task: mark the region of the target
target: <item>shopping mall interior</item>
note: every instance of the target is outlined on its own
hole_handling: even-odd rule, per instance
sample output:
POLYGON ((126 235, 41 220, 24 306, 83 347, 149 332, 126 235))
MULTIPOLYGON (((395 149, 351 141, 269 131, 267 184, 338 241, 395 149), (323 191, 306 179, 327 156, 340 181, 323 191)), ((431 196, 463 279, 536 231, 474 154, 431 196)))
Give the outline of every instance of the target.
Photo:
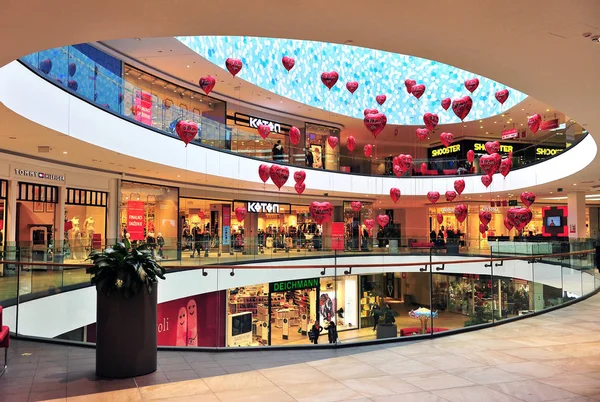
POLYGON ((600 3, 594 0, 439 1, 429 6, 415 0, 366 5, 347 1, 284 3, 272 1, 194 2, 92 3, 50 0, 34 5, 14 1, 2 6, 0 33, 0 401, 348 401, 600 401, 600 172, 599 138, 600 3))

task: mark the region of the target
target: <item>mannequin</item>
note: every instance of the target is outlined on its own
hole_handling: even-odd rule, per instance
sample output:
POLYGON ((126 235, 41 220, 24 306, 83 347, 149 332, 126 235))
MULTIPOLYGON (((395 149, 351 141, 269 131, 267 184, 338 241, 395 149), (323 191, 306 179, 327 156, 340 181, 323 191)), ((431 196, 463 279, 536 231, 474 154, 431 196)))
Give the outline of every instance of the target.
POLYGON ((75 260, 83 258, 83 252, 82 235, 79 224, 80 226, 79 218, 75 216, 71 219, 72 225, 73 223, 72 232, 73 244, 72 251, 72 255, 75 260))
POLYGON ((156 240, 158 248, 158 255, 159 259, 163 259, 164 257, 163 252, 163 248, 165 244, 165 241, 163 237, 161 232, 159 232, 157 237, 156 240))
POLYGON ((95 219, 91 216, 84 221, 84 229, 87 241, 88 241, 87 247, 92 248, 92 242, 94 231, 95 219))

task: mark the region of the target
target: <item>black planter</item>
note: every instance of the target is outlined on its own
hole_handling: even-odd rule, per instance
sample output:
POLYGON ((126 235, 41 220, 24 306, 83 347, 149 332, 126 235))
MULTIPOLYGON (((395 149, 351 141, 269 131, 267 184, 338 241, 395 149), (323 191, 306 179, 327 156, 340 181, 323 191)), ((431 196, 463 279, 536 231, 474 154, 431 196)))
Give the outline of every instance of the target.
POLYGON ((119 294, 115 293, 108 297, 101 292, 97 292, 96 374, 101 377, 122 378, 140 376, 156 371, 157 364, 157 286, 155 283, 151 294, 145 289, 133 298, 125 299, 119 294))
POLYGON ((393 338, 397 337, 397 325, 395 324, 378 324, 376 332, 376 338, 378 339, 393 338))

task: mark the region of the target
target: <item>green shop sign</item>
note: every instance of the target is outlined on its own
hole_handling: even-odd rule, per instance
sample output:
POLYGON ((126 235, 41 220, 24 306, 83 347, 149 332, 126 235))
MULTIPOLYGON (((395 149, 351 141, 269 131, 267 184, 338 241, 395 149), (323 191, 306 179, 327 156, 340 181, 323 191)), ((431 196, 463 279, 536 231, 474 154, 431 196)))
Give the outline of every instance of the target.
POLYGON ((270 292, 283 292, 295 290, 314 288, 318 288, 320 286, 320 282, 319 278, 312 278, 310 279, 305 279, 285 281, 275 282, 269 284, 270 292))

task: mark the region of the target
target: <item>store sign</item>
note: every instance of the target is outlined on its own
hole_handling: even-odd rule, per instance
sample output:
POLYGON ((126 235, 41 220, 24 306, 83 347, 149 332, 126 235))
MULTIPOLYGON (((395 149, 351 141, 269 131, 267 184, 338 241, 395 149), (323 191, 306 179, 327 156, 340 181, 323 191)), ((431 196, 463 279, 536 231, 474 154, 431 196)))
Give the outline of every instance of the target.
POLYGON ((441 213, 454 213, 454 208, 441 208, 441 213))
POLYGON ((558 119, 550 119, 552 120, 543 121, 540 125, 540 130, 549 130, 554 129, 559 127, 559 123, 558 119))
POLYGON ((501 136, 502 140, 518 138, 519 136, 518 130, 515 128, 511 129, 510 129, 502 131, 501 136))
POLYGON ((562 147, 561 149, 553 148, 537 147, 535 148, 536 156, 553 156, 563 151, 562 147))
POLYGON ((259 117, 252 116, 239 113, 234 113, 234 121, 236 125, 246 126, 257 130, 260 125, 265 125, 269 126, 272 132, 279 134, 283 132, 289 132, 291 126, 283 123, 273 121, 259 117))
POLYGON ((444 147, 431 150, 431 157, 435 157, 453 154, 460 152, 461 148, 461 144, 457 144, 455 145, 451 145, 448 147, 444 147))
POLYGON ((47 180, 63 182, 65 181, 65 175, 61 175, 42 172, 30 170, 16 168, 14 169, 16 177, 17 176, 30 177, 47 180))
POLYGON ((482 207, 482 211, 486 212, 495 213, 500 213, 500 209, 497 207, 482 207))
POLYGON ((228 205, 224 205, 222 211, 223 211, 222 230, 222 245, 226 246, 230 246, 231 234, 231 227, 230 229, 231 221, 231 207, 228 205))
POLYGON ((130 235, 130 240, 137 240, 139 241, 144 240, 145 216, 145 210, 143 201, 128 201, 127 206, 127 231, 130 235))
POLYGON ((332 222, 332 250, 338 250, 343 251, 345 247, 345 228, 343 222, 332 222))
MULTIPOLYGON (((500 145, 500 152, 502 153, 506 153, 513 152, 513 146, 511 145, 500 145)), ((484 143, 475 143, 474 146, 474 150, 475 152, 482 151, 486 151, 484 143)))
POLYGON ((280 213, 280 208, 279 204, 275 203, 261 202, 247 202, 247 211, 251 213, 280 213))
POLYGON ((311 279, 305 279, 285 281, 270 283, 269 286, 269 291, 273 293, 274 292, 284 292, 296 290, 316 288, 320 287, 320 278, 313 278, 311 279))
POLYGON ((152 109, 153 105, 152 100, 152 94, 142 91, 137 90, 135 94, 135 109, 134 111, 135 119, 140 122, 147 125, 152 125, 152 109))

